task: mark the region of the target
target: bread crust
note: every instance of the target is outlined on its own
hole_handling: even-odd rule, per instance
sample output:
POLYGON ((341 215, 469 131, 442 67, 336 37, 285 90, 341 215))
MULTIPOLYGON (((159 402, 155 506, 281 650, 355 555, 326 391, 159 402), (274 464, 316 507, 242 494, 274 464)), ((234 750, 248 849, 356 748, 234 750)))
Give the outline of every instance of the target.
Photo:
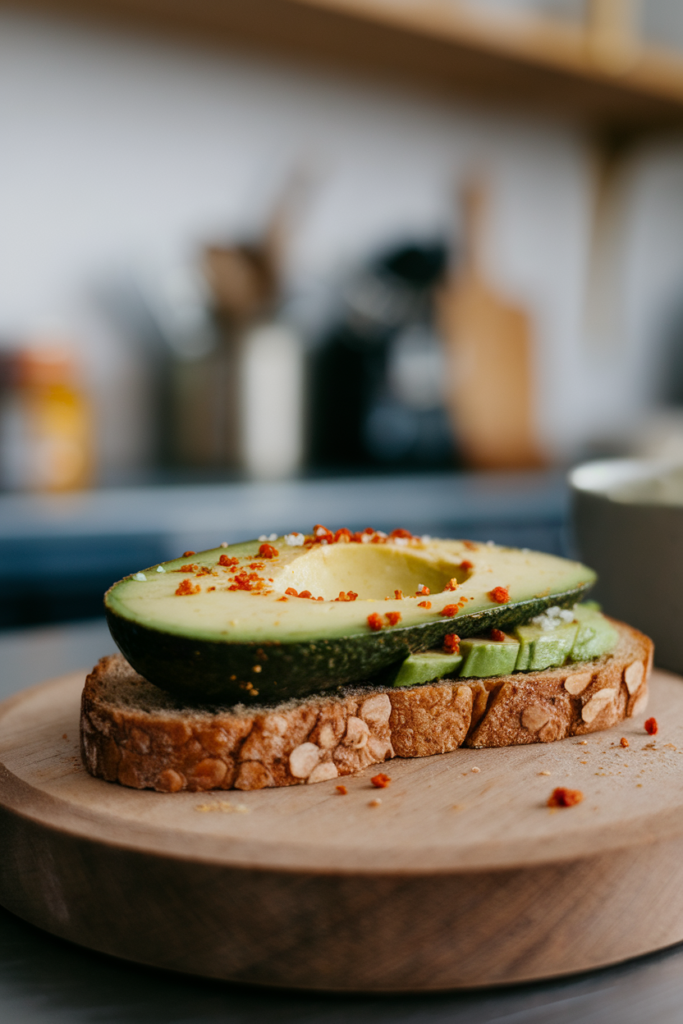
POLYGON ((81 754, 90 775, 137 789, 150 788, 161 792, 254 789, 318 782, 352 774, 396 756, 415 757, 447 752, 462 746, 481 748, 546 742, 605 729, 645 709, 654 646, 648 637, 621 623, 614 623, 620 634, 615 652, 597 660, 543 671, 483 679, 453 679, 407 688, 346 687, 337 692, 266 707, 197 708, 184 705, 135 673, 120 654, 103 658, 86 679, 81 706, 81 754))

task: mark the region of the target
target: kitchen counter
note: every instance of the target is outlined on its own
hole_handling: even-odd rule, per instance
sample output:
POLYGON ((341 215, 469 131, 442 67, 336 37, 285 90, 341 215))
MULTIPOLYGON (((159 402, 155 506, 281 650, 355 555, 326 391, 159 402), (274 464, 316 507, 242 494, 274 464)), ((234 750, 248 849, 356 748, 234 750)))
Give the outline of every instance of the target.
MULTIPOLYGON (((283 1024, 344 1024, 351 1018, 358 1024, 525 1024, 537 1021, 541 1024, 679 1024, 683 1005, 683 945, 619 966, 566 979, 505 989, 415 996, 349 996, 263 990, 195 979, 140 967, 87 951, 37 930, 0 908, 0 1020, 13 1024, 77 1024, 81 1022, 149 1024, 283 1024)), ((114 649, 103 620, 65 626, 0 633, 0 698, 48 677, 91 666, 98 656, 114 649)))
POLYGON ((368 525, 388 531, 397 526, 434 536, 463 537, 568 555, 566 532, 568 492, 562 473, 541 471, 517 473, 452 473, 375 477, 344 477, 264 483, 232 483, 215 485, 124 487, 61 495, 0 495, 0 629, 101 615, 101 595, 111 583, 129 573, 177 556, 187 549, 197 551, 266 534, 311 529, 314 523, 362 529, 368 525))

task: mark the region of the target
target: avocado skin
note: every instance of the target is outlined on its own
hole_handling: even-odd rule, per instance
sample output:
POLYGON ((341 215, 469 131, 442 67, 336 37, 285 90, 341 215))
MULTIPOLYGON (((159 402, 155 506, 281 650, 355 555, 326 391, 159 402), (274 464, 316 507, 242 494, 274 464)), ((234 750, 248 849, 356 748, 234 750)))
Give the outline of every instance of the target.
POLYGON ((106 614, 111 635, 122 653, 135 670, 150 682, 185 699, 221 704, 252 703, 264 704, 331 690, 350 683, 369 682, 384 669, 414 653, 441 646, 445 635, 456 630, 460 637, 480 635, 493 628, 504 630, 526 621, 553 605, 568 607, 579 601, 592 588, 592 581, 570 590, 507 605, 496 605, 479 612, 406 627, 394 627, 335 639, 296 643, 267 642, 237 643, 201 640, 153 629, 118 615, 105 603, 106 614))

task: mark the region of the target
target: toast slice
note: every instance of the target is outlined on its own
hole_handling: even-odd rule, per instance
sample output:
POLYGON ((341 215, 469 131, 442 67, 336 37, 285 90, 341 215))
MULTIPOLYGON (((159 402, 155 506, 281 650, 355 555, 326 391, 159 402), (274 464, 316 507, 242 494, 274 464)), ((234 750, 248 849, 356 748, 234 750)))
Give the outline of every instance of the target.
POLYGON ((351 774, 394 757, 415 757, 447 752, 462 746, 477 748, 547 742, 606 729, 645 709, 654 644, 647 637, 627 625, 616 623, 620 637, 614 653, 592 661, 541 671, 482 679, 448 679, 408 688, 349 687, 272 706, 193 706, 177 699, 138 675, 119 653, 102 659, 86 679, 81 708, 81 753, 90 775, 135 788, 165 792, 239 789, 246 790, 324 781, 351 774))

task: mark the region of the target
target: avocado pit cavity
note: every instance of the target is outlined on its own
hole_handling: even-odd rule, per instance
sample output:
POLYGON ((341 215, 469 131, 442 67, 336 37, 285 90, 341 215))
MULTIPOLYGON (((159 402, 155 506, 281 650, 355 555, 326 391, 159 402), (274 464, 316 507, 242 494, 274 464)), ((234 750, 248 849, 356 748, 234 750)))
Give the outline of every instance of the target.
POLYGON ((355 592, 359 601, 382 601, 389 595, 393 600, 396 591, 401 591, 405 597, 417 595, 418 588, 427 588, 431 594, 442 593, 453 578, 462 584, 470 574, 454 562, 432 561, 415 552, 386 545, 337 544, 312 548, 274 574, 274 587, 283 594, 289 588, 322 596, 325 601, 335 601, 341 592, 355 592))

